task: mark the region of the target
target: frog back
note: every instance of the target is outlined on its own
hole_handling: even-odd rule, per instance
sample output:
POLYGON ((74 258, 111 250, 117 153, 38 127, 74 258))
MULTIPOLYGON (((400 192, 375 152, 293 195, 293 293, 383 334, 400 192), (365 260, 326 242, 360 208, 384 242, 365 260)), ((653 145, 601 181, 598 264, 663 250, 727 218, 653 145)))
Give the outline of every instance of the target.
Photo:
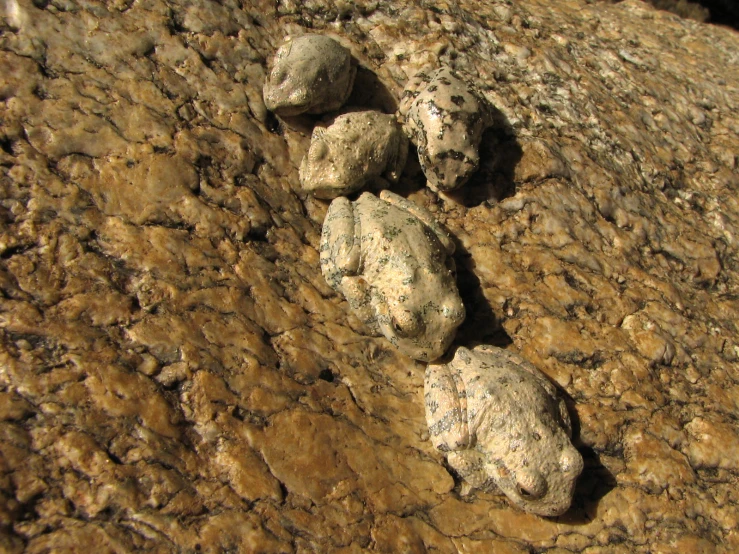
POLYGON ((412 214, 369 193, 363 193, 355 204, 356 219, 360 228, 363 273, 376 284, 383 280, 389 282, 402 281, 415 275, 419 267, 443 267, 447 252, 434 232, 412 214))
POLYGON ((513 432, 517 426, 523 427, 541 419, 543 414, 551 414, 552 418, 559 420, 559 407, 554 386, 534 367, 523 367, 524 360, 502 349, 485 346, 470 350, 460 346, 450 365, 451 369, 465 385, 470 433, 474 436, 479 430, 483 433, 490 429, 506 429, 513 432))

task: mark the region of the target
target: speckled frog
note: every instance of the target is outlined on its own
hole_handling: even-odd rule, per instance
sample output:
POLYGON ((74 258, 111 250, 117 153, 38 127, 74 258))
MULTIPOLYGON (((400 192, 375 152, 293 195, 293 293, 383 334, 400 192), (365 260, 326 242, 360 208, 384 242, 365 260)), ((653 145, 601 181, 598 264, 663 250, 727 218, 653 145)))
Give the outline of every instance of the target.
POLYGON ((403 94, 398 112, 405 118, 404 128, 413 143, 417 146, 421 167, 428 181, 429 187, 435 190, 448 191, 462 186, 479 167, 479 146, 484 129, 492 122, 490 106, 479 91, 454 71, 445 67, 429 73, 421 72, 410 79, 403 94))
POLYGON ((320 198, 329 199, 355 192, 370 182, 376 182, 384 187, 388 184, 382 177, 393 183, 397 182, 405 165, 408 149, 408 142, 394 116, 374 111, 356 111, 337 116, 325 126, 318 126, 314 129, 309 150, 300 167, 300 178, 303 189, 320 198))
POLYGON ((427 210, 389 191, 381 191, 380 198, 365 192, 353 203, 345 197, 337 198, 331 203, 323 225, 320 258, 323 275, 332 287, 345 296, 354 312, 375 332, 383 335, 401 352, 412 358, 423 361, 434 360, 443 354, 449 346, 465 316, 465 309, 456 287, 453 258, 454 244, 448 234, 427 210))
POLYGON ((269 77, 264 87, 263 94, 266 108, 282 116, 292 116, 304 113, 313 114, 330 112, 338 109, 345 103, 351 92, 357 69, 349 51, 330 37, 314 34, 308 34, 293 38, 288 37, 276 52, 269 77))
POLYGON ((561 515, 569 508, 576 479, 583 469, 583 458, 570 442, 571 424, 564 401, 558 398, 555 387, 539 370, 516 354, 493 346, 482 345, 470 350, 460 346, 449 364, 432 364, 427 366, 424 389, 427 421, 432 442, 439 450, 447 452, 447 462, 473 487, 486 488, 494 482, 515 505, 526 511, 545 516, 561 515))

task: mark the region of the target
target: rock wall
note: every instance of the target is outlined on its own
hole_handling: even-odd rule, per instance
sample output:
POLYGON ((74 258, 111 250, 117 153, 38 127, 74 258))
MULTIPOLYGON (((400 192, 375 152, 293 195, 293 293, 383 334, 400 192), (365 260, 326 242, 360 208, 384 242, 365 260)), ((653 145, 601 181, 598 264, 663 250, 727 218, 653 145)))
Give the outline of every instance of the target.
POLYGON ((739 550, 739 401, 738 262, 739 34, 683 19, 630 0, 614 5, 581 0, 352 2, 340 1, 216 2, 5 0, 0 32, 0 543, 6 552, 556 552, 731 552, 739 550), (384 339, 371 337, 320 275, 317 247, 326 203, 301 197, 297 168, 308 145, 310 120, 290 127, 266 111, 261 96, 267 61, 285 35, 310 31, 330 34, 349 47, 362 66, 353 102, 391 107, 409 76, 424 65, 448 64, 475 77, 499 114, 483 141, 483 167, 461 193, 442 199, 425 188, 417 162, 411 161, 397 191, 432 210, 458 240, 459 284, 469 313, 457 344, 493 343, 520 353, 555 381, 568 399, 585 465, 570 512, 559 518, 543 519, 514 510, 503 496, 475 491, 467 495, 428 441, 422 398, 423 365, 396 353, 384 339))

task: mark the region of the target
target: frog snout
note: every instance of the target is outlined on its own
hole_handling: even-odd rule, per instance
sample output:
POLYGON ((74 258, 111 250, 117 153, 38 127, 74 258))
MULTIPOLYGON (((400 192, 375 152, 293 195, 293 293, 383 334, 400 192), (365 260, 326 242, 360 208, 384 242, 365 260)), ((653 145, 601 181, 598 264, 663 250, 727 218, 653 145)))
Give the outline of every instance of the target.
POLYGON ((287 104, 295 108, 302 108, 306 106, 310 103, 309 94, 307 89, 301 87, 290 93, 288 98, 289 100, 287 104))
POLYGON ((442 305, 441 312, 444 317, 458 324, 461 324, 465 317, 465 308, 459 299, 449 299, 442 305))

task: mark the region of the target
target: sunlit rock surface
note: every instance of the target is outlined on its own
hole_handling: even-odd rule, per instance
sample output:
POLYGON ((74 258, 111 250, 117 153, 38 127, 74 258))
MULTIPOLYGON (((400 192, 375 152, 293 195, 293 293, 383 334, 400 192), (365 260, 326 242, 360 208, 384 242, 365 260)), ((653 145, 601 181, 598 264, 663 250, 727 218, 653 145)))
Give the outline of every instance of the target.
POLYGON ((0 550, 7 552, 363 552, 736 552, 739 548, 739 311, 738 224, 739 35, 730 30, 680 19, 633 0, 612 5, 573 0, 422 2, 89 2, 4 0, 0 36, 0 550), (456 343, 470 347, 483 341, 517 351, 549 376, 569 398, 577 446, 586 460, 569 513, 548 520, 520 512, 497 494, 464 491, 428 439, 422 397, 424 365, 397 354, 384 338, 372 338, 321 276, 317 251, 326 203, 302 196, 297 168, 309 145, 310 121, 290 126, 267 112, 261 99, 267 60, 286 35, 307 31, 329 34, 351 49, 360 66, 352 105, 389 105, 421 66, 447 64, 472 76, 497 110, 495 125, 483 136, 481 169, 457 196, 440 199, 426 188, 418 165, 411 160, 396 190, 430 209, 457 237, 458 281, 469 314, 456 343))

